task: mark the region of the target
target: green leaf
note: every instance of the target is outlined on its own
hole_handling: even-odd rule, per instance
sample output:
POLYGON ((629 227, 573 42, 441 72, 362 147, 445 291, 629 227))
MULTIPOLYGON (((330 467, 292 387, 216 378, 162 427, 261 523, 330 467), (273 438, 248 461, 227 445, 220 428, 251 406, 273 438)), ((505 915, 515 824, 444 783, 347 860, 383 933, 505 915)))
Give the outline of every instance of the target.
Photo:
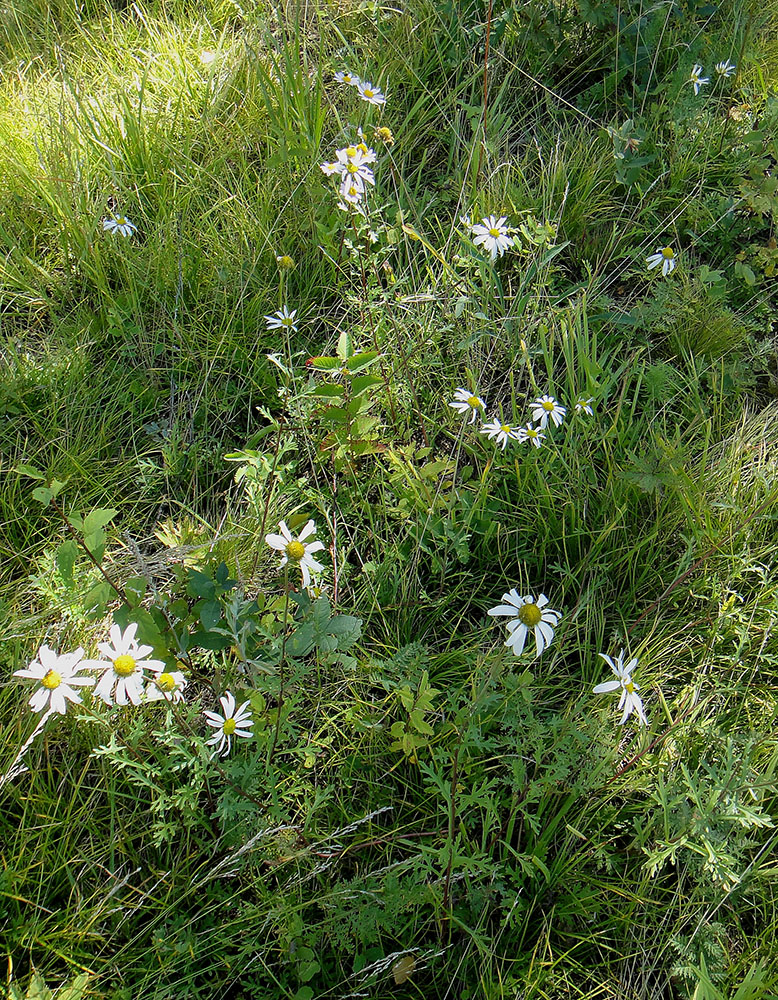
POLYGON ((356 398, 375 386, 383 384, 383 380, 380 377, 372 375, 356 376, 351 383, 352 396, 356 398))
POLYGON ((329 372, 335 370, 339 370, 342 366, 342 361, 338 357, 318 356, 307 359, 306 366, 316 371, 329 372))
POLYGON ((84 536, 84 544, 97 562, 101 561, 105 550, 106 536, 102 528, 97 531, 84 536))
POLYGON ((379 351, 371 351, 357 354, 350 357, 346 363, 346 367, 350 373, 354 373, 362 370, 370 366, 379 356, 379 351))
POLYGON ((216 600, 203 601, 199 608, 199 618, 205 630, 209 631, 215 627, 221 618, 222 614, 222 609, 220 603, 216 600))
POLYGON ((89 981, 89 973, 80 973, 68 984, 62 987, 58 992, 56 996, 56 1000, 80 1000, 83 996, 89 981))
POLYGON ((187 589, 187 594, 191 597, 196 598, 200 597, 212 600, 215 595, 215 584, 213 580, 205 574, 197 570, 191 568, 188 570, 187 589))
POLYGON ((16 466, 14 470, 17 474, 26 476, 37 480, 44 481, 46 480, 46 475, 40 470, 35 467, 22 463, 21 463, 16 466))
POLYGON ((69 539, 62 543, 57 549, 55 559, 58 571, 64 582, 69 586, 73 586, 73 570, 78 557, 79 551, 78 546, 74 541, 69 539))
POLYGON ((312 395, 319 398, 342 398, 344 393, 344 387, 330 383, 325 383, 323 384, 317 385, 313 391, 312 395))
POLYGON ((105 612, 106 605, 114 595, 114 591, 106 581, 101 581, 89 590, 83 600, 83 606, 85 614, 91 618, 100 618, 105 612))
POLYGON ((85 535, 89 535, 98 532, 111 522, 118 512, 118 511, 110 509, 96 509, 87 514, 84 520, 82 529, 85 535))
POLYGON ((31 492, 34 499, 44 505, 48 505, 55 495, 55 494, 49 487, 38 487, 31 492))
POLYGON ((340 335, 337 347, 337 352, 338 358, 344 361, 353 355, 353 346, 351 337, 348 331, 344 330, 340 335))
POLYGON ((147 585, 147 581, 145 577, 141 576, 135 576, 128 579, 124 585, 124 592, 131 606, 135 607, 140 604, 145 596, 147 585))
POLYGON ((223 635, 220 633, 203 630, 198 630, 190 635, 191 646, 195 646, 212 651, 220 651, 230 646, 233 641, 232 637, 223 635))

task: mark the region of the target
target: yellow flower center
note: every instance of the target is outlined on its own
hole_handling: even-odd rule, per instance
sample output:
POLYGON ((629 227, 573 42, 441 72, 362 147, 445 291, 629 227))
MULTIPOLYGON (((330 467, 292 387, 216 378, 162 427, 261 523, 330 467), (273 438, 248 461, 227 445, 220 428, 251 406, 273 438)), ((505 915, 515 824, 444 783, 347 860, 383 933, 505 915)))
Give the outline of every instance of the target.
POLYGON ((542 613, 537 605, 533 603, 526 603, 518 610, 518 617, 521 622, 529 628, 533 628, 540 623, 542 617, 542 613))
POLYGON ((633 693, 635 689, 633 682, 630 680, 625 684, 625 688, 628 693, 633 693))
POLYGON ((364 155, 367 155, 369 150, 368 149, 367 145, 363 142, 362 141, 356 148, 361 151, 364 155))
POLYGON ((473 409, 480 409, 481 405, 480 399, 474 395, 471 395, 467 400, 467 405, 473 409))
POLYGON ((288 557, 291 561, 299 562, 305 554, 305 548, 304 544, 297 540, 293 540, 288 543, 285 550, 288 557))
POLYGON ((136 668, 136 661, 130 654, 122 654, 114 660, 114 672, 121 677, 127 677, 133 674, 136 668))
POLYGON ((119 225, 122 226, 126 224, 127 220, 125 216, 121 215, 122 216, 118 216, 116 220, 119 225))
POLYGON ((548 400, 542 402, 542 408, 548 412, 552 412, 555 408, 555 402, 548 400))
POLYGON ((176 681, 172 674, 168 672, 164 672, 156 678, 156 684, 162 691, 169 692, 173 691, 176 686, 176 681))
POLYGON ((347 166, 347 171, 352 174, 355 174, 359 172, 359 166, 353 163, 354 162, 349 162, 347 166))
POLYGON ((378 127, 375 131, 376 136, 388 145, 394 144, 394 138, 391 130, 387 127, 378 127))
POLYGON ((506 424, 501 424, 500 426, 500 430, 504 433, 508 434, 511 430, 510 426, 506 424))
POLYGON ((489 235, 494 238, 497 238, 501 236, 501 230, 497 228, 489 228, 489 235))
POLYGON ((528 427, 526 430, 526 435, 530 438, 534 438, 538 437, 538 432, 536 429, 528 427))
POLYGON ((672 259, 674 256, 674 250, 670 247, 666 247, 661 250, 662 256, 666 259, 672 259))
POLYGON ((236 727, 236 723, 234 718, 230 718, 225 720, 223 724, 223 733, 228 736, 230 736, 234 734, 236 727))
POLYGON ((349 190, 349 196, 353 197, 357 197, 359 193, 358 189, 356 187, 352 186, 349 190))
POLYGON ((372 98, 374 95, 374 91, 366 88, 364 91, 364 96, 368 98, 372 98))
POLYGON ((288 255, 283 255, 277 258, 277 262, 280 268, 288 270, 293 269, 295 265, 294 259, 288 255))
POLYGON ((61 675, 55 669, 49 669, 42 679, 41 682, 42 686, 47 689, 52 690, 58 687, 62 681, 61 675))

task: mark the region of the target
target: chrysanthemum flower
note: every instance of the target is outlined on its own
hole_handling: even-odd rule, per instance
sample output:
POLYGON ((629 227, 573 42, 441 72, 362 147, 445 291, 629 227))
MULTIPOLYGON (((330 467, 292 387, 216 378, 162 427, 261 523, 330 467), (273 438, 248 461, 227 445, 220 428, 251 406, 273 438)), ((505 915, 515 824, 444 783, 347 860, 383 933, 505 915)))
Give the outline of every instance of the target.
POLYGON ((358 77, 345 70, 339 71, 334 74, 334 82, 347 84, 352 86, 359 87, 360 81, 358 77))
POLYGON ((464 415, 470 414, 470 418, 469 423, 473 423, 478 415, 483 415, 486 405, 482 399, 465 388, 457 388, 454 394, 454 399, 448 405, 464 415))
POLYGON ((710 83, 710 78, 700 76, 703 70, 703 65, 695 64, 691 72, 689 79, 693 86, 695 95, 698 94, 701 86, 710 83))
POLYGON ((499 256, 503 255, 506 249, 512 245, 513 239, 508 234, 508 229, 505 224, 507 217, 496 218, 496 216, 492 215, 482 220, 480 224, 472 225, 471 230, 474 238, 473 243, 477 246, 483 246, 490 254, 493 261, 499 256))
POLYGON ((358 92, 361 98, 367 102, 377 106, 385 105, 386 101, 385 95, 370 81, 360 81, 358 85, 358 92))
POLYGON ((206 741, 206 745, 217 745, 214 755, 226 756, 231 751, 232 737, 250 738, 254 735, 251 729, 253 725, 248 700, 236 709, 236 701, 231 692, 228 691, 219 699, 223 710, 223 716, 216 712, 205 710, 204 715, 208 725, 216 729, 216 733, 206 741))
POLYGON ((187 684, 187 680, 182 671, 168 671, 163 669, 155 674, 148 682, 145 689, 145 701, 150 702, 164 700, 177 703, 184 699, 183 691, 187 684))
POLYGON ((649 270, 662 264, 662 275, 666 276, 675 268, 676 264, 675 253, 672 247, 667 246, 663 248, 658 248, 655 253, 646 258, 649 270))
POLYGON ((531 423, 527 423, 526 427, 521 427, 517 429, 518 440, 522 443, 528 441, 536 448, 540 448, 545 439, 545 435, 531 423))
POLYGON ((363 190, 366 183, 371 185, 375 184, 374 175, 367 162, 375 162, 375 155, 371 149, 367 148, 367 158, 362 149, 355 147, 347 147, 336 152, 337 161, 340 165, 340 174, 343 181, 350 180, 363 190))
POLYGON ((579 413, 583 412, 590 416, 593 415, 593 409, 591 405, 594 401, 592 397, 579 396, 576 401, 575 406, 575 412, 579 413))
POLYGON ((268 331, 278 329, 283 329, 297 331, 296 316, 297 310, 288 311, 285 305, 282 309, 273 314, 264 316, 268 331))
POLYGON ((108 704, 126 705, 128 701, 135 705, 140 704, 143 694, 143 687, 145 679, 144 670, 148 669, 155 672, 164 670, 164 662, 154 659, 148 659, 148 655, 153 651, 153 647, 146 645, 139 645, 135 638, 138 625, 131 622, 123 632, 117 623, 111 626, 110 633, 110 642, 98 642, 98 649, 110 662, 107 666, 105 660, 85 661, 85 665, 95 669, 106 668, 94 689, 94 694, 108 704))
POLYGON ((338 192, 341 199, 349 205, 358 205, 362 200, 365 193, 365 187, 347 177, 342 182, 338 192))
POLYGON ((83 660, 84 650, 80 647, 72 653, 58 654, 45 644, 39 648, 37 656, 26 668, 15 671, 13 675, 38 681, 38 686, 29 700, 30 707, 36 712, 47 711, 65 715, 67 700, 79 705, 82 700, 73 687, 94 685, 94 677, 78 676, 78 671, 84 668, 83 660))
POLYGON ((502 596, 503 603, 486 611, 490 616, 509 616, 514 619, 506 624, 510 634, 505 645, 511 648, 517 657, 522 653, 528 633, 533 632, 536 644, 536 655, 540 655, 551 644, 561 613, 547 607, 548 599, 542 594, 536 599, 530 595, 522 597, 514 587, 502 596))
POLYGON ((600 683, 592 689, 594 694, 609 693, 621 690, 621 694, 618 706, 619 710, 623 710, 623 714, 619 724, 623 725, 631 714, 635 715, 642 724, 648 724, 641 698, 637 693, 639 686, 633 681, 631 676, 638 663, 636 658, 631 659, 625 666, 623 662, 624 650, 622 649, 615 660, 606 654, 598 654, 610 667, 617 679, 600 683))
POLYGON ((480 433, 485 434, 491 440, 496 440, 497 444, 501 444, 503 452, 505 450, 508 440, 520 440, 518 429, 508 424, 501 422, 498 418, 483 424, 480 433))
POLYGON ((727 58, 727 60, 716 64, 714 68, 717 75, 721 78, 730 78, 736 71, 736 64, 731 63, 727 58))
POLYGON ((549 395, 544 395, 533 401, 531 405, 531 412, 532 420, 536 422, 541 429, 545 429, 550 418, 555 426, 561 426, 567 411, 565 407, 558 403, 555 398, 549 395))
POLYGON ((304 541, 316 531, 314 520, 309 520, 296 539, 291 533, 285 522, 281 521, 279 525, 280 534, 266 534, 266 542, 271 548, 284 553, 279 567, 282 568, 289 562, 300 569, 302 574, 303 586, 308 587, 311 582, 311 572, 315 575, 322 572, 324 568, 319 562, 312 558, 312 554, 325 548, 324 544, 320 541, 304 541))
POLYGON ((129 237, 137 230, 137 226, 130 222, 128 218, 123 214, 119 214, 103 220, 103 227, 104 231, 118 232, 125 237, 129 237))

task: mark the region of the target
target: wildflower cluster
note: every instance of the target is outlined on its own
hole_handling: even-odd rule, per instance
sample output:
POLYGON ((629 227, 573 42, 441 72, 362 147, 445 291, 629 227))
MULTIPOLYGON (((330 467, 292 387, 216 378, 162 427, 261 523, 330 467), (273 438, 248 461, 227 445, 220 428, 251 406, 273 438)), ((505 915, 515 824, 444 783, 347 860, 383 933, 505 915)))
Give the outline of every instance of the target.
MULTIPOLYGON (((550 421, 556 427, 561 426, 569 409, 561 404, 552 396, 548 394, 541 395, 530 404, 531 418, 525 426, 508 423, 497 417, 491 420, 485 420, 486 412, 486 404, 481 397, 464 388, 458 388, 449 406, 469 418, 468 423, 473 424, 479 416, 483 419, 480 432, 493 440, 505 450, 508 441, 527 442, 537 448, 541 447, 546 437, 545 431, 550 421)), ((593 415, 592 398, 584 396, 578 396, 574 405, 575 412, 593 415)))
POLYGON ((321 163, 321 169, 325 175, 335 177, 338 182, 339 208, 348 211, 350 207, 360 207, 366 198, 367 186, 375 186, 375 177, 371 168, 377 159, 376 152, 365 143, 363 134, 360 128, 359 133, 360 140, 358 144, 345 147, 336 151, 335 161, 321 163))

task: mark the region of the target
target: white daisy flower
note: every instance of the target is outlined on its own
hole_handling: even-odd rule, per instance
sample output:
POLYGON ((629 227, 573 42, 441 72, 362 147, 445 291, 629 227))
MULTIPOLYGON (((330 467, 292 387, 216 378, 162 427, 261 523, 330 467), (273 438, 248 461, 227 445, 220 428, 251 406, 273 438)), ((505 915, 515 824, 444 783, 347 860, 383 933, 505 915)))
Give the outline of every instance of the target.
POLYGON ((285 305, 282 309, 273 314, 264 316, 268 331, 278 329, 287 329, 296 332, 298 328, 296 321, 297 310, 292 310, 289 312, 285 305))
POLYGON ((716 64, 714 68, 717 75, 721 78, 730 78, 736 71, 736 64, 731 63, 727 58, 727 60, 716 64))
POLYGON ((320 168, 326 176, 332 176, 336 174, 340 176, 342 172, 342 165, 336 161, 334 162, 327 162, 320 164, 320 168))
POLYGON ((615 660, 606 654, 598 654, 610 667, 616 678, 599 684, 593 688, 593 694, 610 693, 621 689, 621 694, 618 706, 619 710, 623 710, 623 716, 618 724, 623 725, 631 714, 635 715, 643 725, 648 724, 641 698, 637 693, 639 686, 632 679, 631 675, 639 661, 635 658, 631 659, 625 666, 623 662, 624 650, 622 649, 615 660))
POLYGON ((335 153, 340 167, 340 173, 344 183, 348 178, 364 190, 365 183, 374 185, 375 181, 373 172, 368 165, 361 150, 354 147, 347 147, 335 153))
POLYGON ((566 408, 558 403, 555 398, 549 395, 544 395, 533 401, 531 405, 531 412, 532 420, 536 422, 541 429, 545 429, 550 418, 555 426, 561 426, 567 411, 566 408))
POLYGON ((251 729, 253 722, 250 712, 248 700, 236 709, 236 701, 231 692, 228 691, 219 699, 223 710, 223 716, 216 712, 205 710, 204 715, 208 725, 216 729, 216 733, 206 741, 207 745, 217 745, 214 755, 224 756, 230 753, 232 737, 250 738, 254 735, 251 729))
POLYGON ((502 422, 498 419, 483 424, 480 433, 485 434, 491 440, 496 440, 497 444, 501 444, 503 452, 505 450, 508 440, 520 440, 518 430, 510 425, 502 422))
POLYGON ((505 224, 507 216, 498 218, 492 215, 482 220, 480 224, 472 225, 471 230, 474 238, 473 243, 477 246, 482 246, 489 251, 492 260, 495 261, 498 255, 502 256, 507 248, 513 244, 513 239, 508 234, 508 229, 505 224))
POLYGON ((385 95, 370 81, 360 81, 358 85, 358 92, 361 98, 367 102, 377 106, 385 105, 386 101, 385 95))
POLYGON ((666 276, 675 268, 676 264, 675 254, 672 247, 667 246, 663 248, 658 248, 655 253, 646 258, 649 270, 662 264, 662 275, 666 276))
POLYGON ((579 396, 575 404, 575 412, 580 413, 585 413, 591 417, 593 414, 593 409, 591 404, 595 401, 590 397, 579 396))
POLYGON ((356 205, 360 204, 365 195, 366 191, 363 181, 359 177, 353 178, 349 175, 345 175, 342 180, 338 190, 339 197, 349 204, 356 205))
POLYGON ((471 414, 469 423, 473 423, 478 415, 483 415, 486 408, 485 402, 478 396, 463 388, 457 388, 454 394, 454 399, 448 405, 464 415, 471 414))
POLYGON ((79 705, 82 700, 73 687, 94 685, 94 677, 78 676, 78 671, 84 667, 83 660, 84 650, 80 647, 72 653, 58 654, 45 644, 39 648, 37 656, 26 668, 15 671, 13 675, 38 681, 39 685, 30 698, 29 705, 36 712, 46 711, 65 715, 67 700, 79 705))
POLYGON ((164 670, 164 663, 157 659, 147 659, 153 648, 147 645, 139 645, 135 638, 137 627, 137 623, 130 623, 123 633, 118 624, 112 625, 110 631, 110 642, 97 643, 99 651, 111 662, 107 665, 105 660, 84 661, 84 665, 92 669, 105 669, 94 689, 94 694, 108 704, 126 705, 128 701, 135 705, 141 704, 146 669, 156 672, 164 670))
POLYGON ((700 76, 703 70, 703 65, 695 64, 690 74, 689 81, 693 84, 695 96, 698 94, 701 86, 710 83, 710 78, 700 76))
POLYGON ((536 599, 529 595, 522 598, 515 588, 502 595, 502 604, 488 610, 487 614, 494 616, 509 616, 514 619, 506 624, 510 634, 505 645, 511 648, 517 657, 522 653, 528 634, 532 629, 536 644, 536 655, 539 656, 551 644, 561 613, 547 607, 548 599, 542 594, 536 599))
POLYGON ((150 702, 162 700, 175 703, 181 702, 184 698, 183 691, 187 684, 187 680, 182 671, 168 671, 163 669, 150 679, 145 688, 145 701, 150 702))
POLYGON ((352 74, 345 70, 339 71, 334 74, 334 78, 335 82, 349 85, 357 87, 360 85, 360 80, 356 75, 352 74))
POLYGON ((312 554, 325 548, 324 544, 320 541, 304 542, 307 538, 315 532, 315 525, 313 520, 309 520, 295 539, 285 522, 281 521, 279 525, 280 534, 267 534, 265 540, 271 548, 284 553, 279 568, 283 568, 288 561, 301 569, 303 586, 308 587, 311 582, 311 573, 316 575, 322 572, 324 568, 319 562, 312 558, 312 554))
POLYGON ((130 222, 128 218, 123 214, 119 214, 108 218, 103 219, 103 227, 104 231, 117 232, 125 237, 129 237, 137 230, 137 226, 130 222))
POLYGON ((527 423, 526 427, 522 427, 517 429, 518 440, 522 443, 528 441, 536 448, 540 448, 546 436, 531 423, 527 423))

